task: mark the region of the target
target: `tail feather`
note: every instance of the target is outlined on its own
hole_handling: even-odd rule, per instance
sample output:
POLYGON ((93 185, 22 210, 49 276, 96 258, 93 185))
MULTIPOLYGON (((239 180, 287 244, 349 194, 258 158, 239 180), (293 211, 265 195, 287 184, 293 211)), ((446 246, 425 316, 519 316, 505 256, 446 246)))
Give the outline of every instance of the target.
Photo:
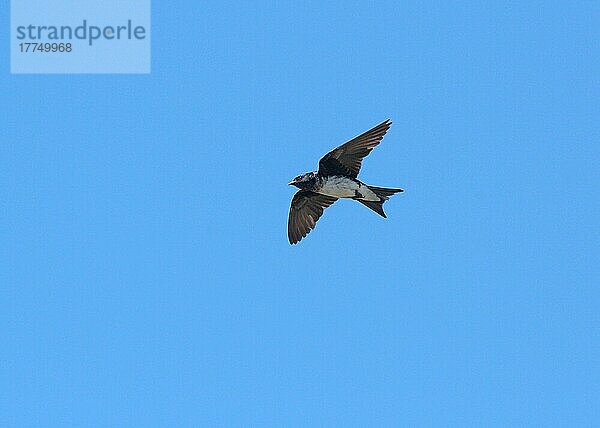
POLYGON ((378 196, 386 200, 391 196, 397 193, 405 191, 403 189, 397 188, 387 188, 372 186, 368 186, 370 190, 371 190, 378 196))
POLYGON ((380 199, 380 201, 368 201, 359 199, 355 199, 380 215, 385 218, 387 217, 383 209, 384 202, 388 200, 390 196, 394 195, 396 193, 403 192, 403 189, 395 188, 385 188, 373 186, 368 186, 380 199))
POLYGON ((357 199, 356 200, 366 206, 380 215, 385 218, 387 218, 387 217, 383 209, 383 205, 384 201, 376 202, 372 201, 368 201, 357 199))

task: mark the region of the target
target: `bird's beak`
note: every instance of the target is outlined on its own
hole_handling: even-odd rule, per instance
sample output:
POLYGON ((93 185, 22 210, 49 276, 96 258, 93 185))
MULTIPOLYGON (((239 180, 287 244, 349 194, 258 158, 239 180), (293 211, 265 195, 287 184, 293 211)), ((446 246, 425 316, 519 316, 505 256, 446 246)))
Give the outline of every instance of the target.
POLYGON ((293 179, 292 181, 287 184, 290 185, 294 185, 295 183, 295 182, 293 179))

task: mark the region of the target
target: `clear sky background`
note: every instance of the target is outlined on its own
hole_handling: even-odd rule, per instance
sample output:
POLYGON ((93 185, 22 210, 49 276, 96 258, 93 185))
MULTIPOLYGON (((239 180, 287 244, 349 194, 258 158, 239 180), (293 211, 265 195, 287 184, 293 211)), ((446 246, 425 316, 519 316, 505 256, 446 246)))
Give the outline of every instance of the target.
MULTIPOLYGON (((500 2, 489 4, 433 2, 273 2, 153 2, 151 75, 10 75, 8 33, 2 32, 0 191, 1 426, 73 426, 382 425, 595 425, 600 417, 600 291, 600 242, 599 7, 595 2, 500 2), (287 244, 287 214, 294 189, 286 185, 292 177, 315 168, 322 154, 387 118, 395 122, 382 143, 364 162, 360 177, 367 183, 407 189, 386 203, 387 221, 354 201, 340 201, 327 210, 314 231, 296 247, 287 244)), ((0 17, 8 30, 9 9, 2 5, 0 17)))

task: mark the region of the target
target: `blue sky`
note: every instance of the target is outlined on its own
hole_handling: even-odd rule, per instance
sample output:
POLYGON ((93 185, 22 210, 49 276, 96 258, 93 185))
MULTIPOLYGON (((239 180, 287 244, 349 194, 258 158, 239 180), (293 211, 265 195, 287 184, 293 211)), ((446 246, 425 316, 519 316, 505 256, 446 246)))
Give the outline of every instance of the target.
MULTIPOLYGON (((7 31, 2 33, 0 188, 3 196, 0 216, 1 426, 231 426, 248 424, 305 426, 476 425, 594 425, 600 417, 599 220, 600 156, 598 30, 599 7, 591 2, 508 2, 489 4, 430 2, 303 2, 214 3, 177 1, 152 4, 152 73, 148 75, 10 75, 7 31), (382 143, 364 162, 361 177, 366 183, 407 189, 386 203, 387 221, 354 201, 342 201, 329 208, 309 237, 293 248, 286 239, 287 212, 294 190, 286 183, 297 174, 314 169, 321 154, 389 117, 395 122, 382 143)), ((0 17, 8 29, 9 13, 2 7, 0 17)))

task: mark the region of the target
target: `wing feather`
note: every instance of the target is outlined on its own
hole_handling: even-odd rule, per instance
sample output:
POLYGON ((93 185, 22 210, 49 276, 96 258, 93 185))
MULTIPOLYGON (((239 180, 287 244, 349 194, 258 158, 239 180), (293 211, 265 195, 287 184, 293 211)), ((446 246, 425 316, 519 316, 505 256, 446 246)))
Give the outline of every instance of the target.
POLYGON ((318 220, 322 215, 325 208, 336 202, 337 198, 319 194, 311 191, 299 190, 294 196, 291 203, 288 221, 288 236, 290 244, 295 244, 303 238, 315 227, 318 220))
POLYGON ((392 123, 389 119, 329 152, 319 162, 319 174, 325 176, 338 175, 342 175, 356 178, 360 170, 362 161, 381 141, 390 127, 392 123))

